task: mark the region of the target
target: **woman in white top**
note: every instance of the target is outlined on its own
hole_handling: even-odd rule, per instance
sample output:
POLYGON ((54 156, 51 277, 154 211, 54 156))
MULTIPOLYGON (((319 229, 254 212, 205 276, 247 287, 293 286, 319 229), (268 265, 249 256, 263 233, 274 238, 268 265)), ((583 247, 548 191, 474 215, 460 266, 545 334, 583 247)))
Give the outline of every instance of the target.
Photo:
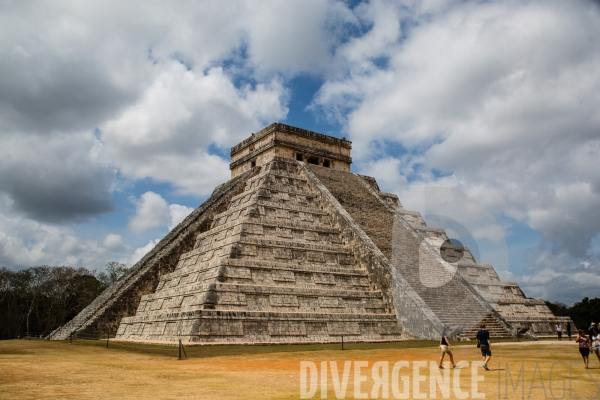
POLYGON ((593 325, 590 330, 589 335, 590 340, 593 352, 595 353, 598 358, 599 362, 600 362, 600 332, 597 326, 593 325))

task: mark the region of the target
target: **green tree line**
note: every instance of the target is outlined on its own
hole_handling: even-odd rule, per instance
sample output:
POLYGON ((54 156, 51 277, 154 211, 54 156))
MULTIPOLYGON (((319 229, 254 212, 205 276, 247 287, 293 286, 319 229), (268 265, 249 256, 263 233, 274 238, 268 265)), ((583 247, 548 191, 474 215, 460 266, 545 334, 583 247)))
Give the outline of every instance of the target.
POLYGON ((105 271, 97 272, 82 268, 75 268, 67 266, 37 266, 18 271, 14 271, 4 267, 0 268, 0 339, 9 339, 29 334, 34 335, 50 332, 66 323, 75 316, 104 290, 123 275, 127 270, 126 265, 115 262, 109 262, 105 271))
POLYGON ((555 316, 569 316, 572 320, 577 328, 587 331, 590 326, 591 322, 600 323, 600 299, 598 298, 589 299, 587 296, 580 301, 574 304, 570 307, 562 303, 558 302, 553 303, 546 301, 546 303, 555 316))

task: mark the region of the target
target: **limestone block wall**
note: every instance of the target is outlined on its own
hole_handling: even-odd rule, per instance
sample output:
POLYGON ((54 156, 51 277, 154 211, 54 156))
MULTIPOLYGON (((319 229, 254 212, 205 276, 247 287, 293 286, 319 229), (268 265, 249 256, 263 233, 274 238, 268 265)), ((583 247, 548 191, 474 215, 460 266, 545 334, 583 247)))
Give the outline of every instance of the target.
POLYGON ((490 303, 496 306, 503 293, 506 282, 502 282, 492 265, 488 264, 477 263, 469 250, 465 247, 463 250, 462 257, 456 264, 457 272, 466 280, 490 303))
POLYGON ((334 139, 330 142, 328 141, 323 142, 318 138, 300 134, 287 128, 279 128, 275 133, 275 141, 278 147, 281 151, 277 156, 288 158, 294 160, 297 153, 301 153, 304 156, 302 161, 306 162, 308 157, 313 156, 323 159, 327 159, 331 161, 330 168, 349 172, 351 160, 350 155, 350 142, 342 140, 336 138, 326 137, 328 139, 334 139))

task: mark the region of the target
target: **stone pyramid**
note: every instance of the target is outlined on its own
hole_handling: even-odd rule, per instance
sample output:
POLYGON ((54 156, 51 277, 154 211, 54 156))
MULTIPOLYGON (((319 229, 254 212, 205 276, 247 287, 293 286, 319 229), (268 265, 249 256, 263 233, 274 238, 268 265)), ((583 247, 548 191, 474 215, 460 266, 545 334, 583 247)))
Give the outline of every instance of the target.
POLYGON ((117 336, 130 339, 161 339, 175 335, 185 341, 287 341, 290 337, 295 341, 317 341, 347 335, 366 340, 401 339, 401 334, 392 305, 372 283, 366 270, 356 261, 350 248, 346 247, 340 228, 335 225, 318 195, 300 172, 297 164, 284 159, 275 159, 262 167, 259 173, 246 181, 245 190, 231 199, 227 210, 215 216, 210 230, 198 235, 193 250, 182 255, 174 271, 162 276, 154 293, 142 296, 136 315, 122 319, 117 336))
POLYGON ((51 338, 60 340, 77 333, 109 335, 125 340, 202 342, 291 343, 339 341, 341 336, 354 341, 389 341, 416 338, 436 338, 445 326, 451 327, 456 335, 473 336, 479 322, 483 320, 495 336, 512 336, 521 328, 539 336, 554 334, 554 323, 566 323, 567 319, 553 316, 543 301, 526 298, 516 283, 501 282, 492 266, 477 263, 466 247, 438 246, 449 238, 443 230, 427 226, 419 214, 404 209, 395 195, 381 192, 375 179, 349 172, 351 142, 281 124, 273 124, 232 148, 232 179, 216 188, 211 197, 163 239, 120 280, 110 287, 74 319, 51 334, 51 338), (448 262, 447 253, 461 254, 459 262, 448 262))

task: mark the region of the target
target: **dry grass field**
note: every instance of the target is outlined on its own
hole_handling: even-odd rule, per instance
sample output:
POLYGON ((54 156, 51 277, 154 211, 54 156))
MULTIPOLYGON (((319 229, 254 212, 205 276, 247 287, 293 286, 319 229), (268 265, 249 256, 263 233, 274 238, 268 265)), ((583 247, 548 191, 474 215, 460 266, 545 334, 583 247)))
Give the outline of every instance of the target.
MULTIPOLYGON (((405 398, 432 398, 430 390, 430 365, 416 369, 418 384, 415 392, 415 364, 438 360, 439 355, 435 342, 415 342, 376 344, 347 344, 344 351, 337 345, 259 346, 207 346, 187 348, 188 359, 177 360, 177 348, 170 348, 111 343, 108 349, 102 341, 78 341, 73 343, 38 340, 13 340, 0 342, 0 399, 99 399, 122 398, 151 399, 300 399, 301 361, 312 362, 318 368, 319 380, 322 361, 337 362, 339 378, 343 384, 344 361, 351 361, 345 394, 345 398, 355 398, 354 383, 357 361, 367 365, 359 370, 360 391, 358 398, 386 398, 380 389, 371 397, 374 384, 372 369, 374 362, 387 361, 388 383, 392 380, 394 363, 405 360, 409 366, 401 369, 395 378, 400 380, 398 390, 404 390, 402 378, 409 381, 408 393, 404 392, 405 398)), ((600 399, 600 367, 594 354, 588 371, 584 370, 574 342, 495 343, 489 373, 483 370, 478 352, 472 341, 454 346, 456 361, 476 362, 475 372, 470 366, 459 371, 448 371, 450 380, 434 386, 436 398, 472 398, 477 395, 487 398, 531 399, 576 398, 600 399), (472 385, 477 377, 478 390, 474 393, 472 385), (524 375, 517 384, 521 367, 524 375)), ((329 366, 326 398, 337 398, 329 366)), ((321 386, 318 380, 314 398, 321 398, 321 386)), ((391 383, 382 387, 388 386, 388 398, 395 398, 391 383)), ((310 369, 306 369, 308 374, 307 383, 310 389, 310 369)), ((380 377, 383 370, 376 369, 376 377, 380 377)))

